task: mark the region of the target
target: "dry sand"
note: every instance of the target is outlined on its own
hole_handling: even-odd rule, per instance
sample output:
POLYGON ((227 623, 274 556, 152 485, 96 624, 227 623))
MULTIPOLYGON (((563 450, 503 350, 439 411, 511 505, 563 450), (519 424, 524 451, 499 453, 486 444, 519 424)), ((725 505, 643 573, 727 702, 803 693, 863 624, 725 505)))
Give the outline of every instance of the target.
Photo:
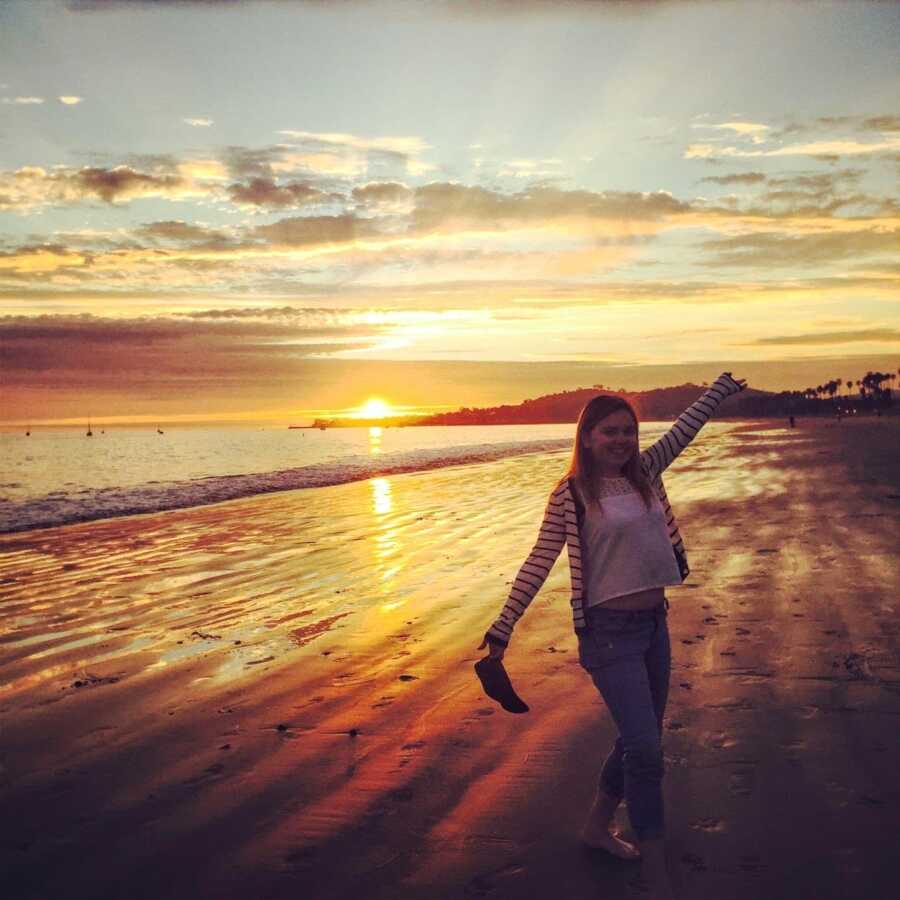
MULTIPOLYGON (((425 898, 640 897, 639 867, 603 861, 580 847, 577 835, 614 727, 578 660, 568 604, 568 566, 563 557, 517 629, 506 665, 532 712, 511 716, 481 694, 472 670, 482 633, 505 599, 506 586, 531 547, 548 490, 567 460, 554 453, 0 537, 0 745, 4 897, 12 898, 425 898)), ((665 737, 669 853, 681 898, 888 898, 898 882, 900 660, 897 649, 900 422, 873 421, 758 423, 699 438, 668 471, 667 484, 694 570, 686 585, 669 590, 674 666, 665 737)))

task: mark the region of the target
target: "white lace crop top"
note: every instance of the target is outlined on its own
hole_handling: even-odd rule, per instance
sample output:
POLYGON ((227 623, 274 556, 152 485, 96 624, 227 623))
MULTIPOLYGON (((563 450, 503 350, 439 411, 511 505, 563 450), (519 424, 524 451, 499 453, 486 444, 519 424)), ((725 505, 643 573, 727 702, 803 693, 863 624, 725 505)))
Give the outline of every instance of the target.
POLYGON ((593 606, 614 598, 652 588, 682 584, 682 579, 669 536, 664 511, 655 491, 648 511, 643 498, 625 477, 602 480, 598 495, 603 511, 591 503, 587 504, 582 530, 584 578, 586 588, 586 606, 593 606))

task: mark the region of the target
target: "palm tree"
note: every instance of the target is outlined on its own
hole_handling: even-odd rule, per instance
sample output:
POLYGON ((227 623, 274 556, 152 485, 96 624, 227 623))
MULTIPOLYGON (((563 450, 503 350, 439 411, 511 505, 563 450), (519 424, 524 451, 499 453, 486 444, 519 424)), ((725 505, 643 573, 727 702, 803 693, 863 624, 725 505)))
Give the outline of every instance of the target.
POLYGON ((839 386, 840 382, 837 380, 832 379, 823 386, 823 393, 828 393, 833 408, 835 405, 834 396, 839 386))

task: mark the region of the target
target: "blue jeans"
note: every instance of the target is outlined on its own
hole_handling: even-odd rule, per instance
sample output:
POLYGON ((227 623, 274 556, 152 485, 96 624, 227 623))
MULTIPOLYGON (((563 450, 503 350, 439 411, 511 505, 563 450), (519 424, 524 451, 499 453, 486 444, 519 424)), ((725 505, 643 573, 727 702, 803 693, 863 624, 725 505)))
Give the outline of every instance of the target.
POLYGON ((591 676, 620 733, 603 766, 600 776, 600 786, 609 796, 626 800, 630 822, 638 840, 661 838, 664 833, 664 814, 662 788, 664 765, 661 741, 662 723, 668 695, 671 655, 665 603, 651 610, 626 611, 604 608, 603 604, 586 609, 587 630, 579 636, 579 661, 591 676))

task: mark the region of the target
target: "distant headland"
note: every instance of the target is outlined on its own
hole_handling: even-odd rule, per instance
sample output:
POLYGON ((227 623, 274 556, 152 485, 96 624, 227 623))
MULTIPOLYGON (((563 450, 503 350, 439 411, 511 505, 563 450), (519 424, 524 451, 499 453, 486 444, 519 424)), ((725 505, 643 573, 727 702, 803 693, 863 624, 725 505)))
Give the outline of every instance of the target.
MULTIPOLYGON (((625 397, 634 407, 642 421, 664 421, 674 419, 697 398, 707 385, 687 384, 638 392, 611 389, 601 384, 528 399, 518 404, 481 408, 462 408, 455 411, 424 416, 389 416, 376 418, 340 417, 317 419, 309 426, 290 426, 317 429, 343 427, 394 427, 452 425, 506 425, 574 423, 584 405, 599 393, 625 397)), ((893 412, 894 398, 892 387, 898 373, 869 372, 857 381, 837 379, 806 389, 773 393, 750 388, 724 399, 716 418, 772 418, 794 416, 847 416, 893 412)))

